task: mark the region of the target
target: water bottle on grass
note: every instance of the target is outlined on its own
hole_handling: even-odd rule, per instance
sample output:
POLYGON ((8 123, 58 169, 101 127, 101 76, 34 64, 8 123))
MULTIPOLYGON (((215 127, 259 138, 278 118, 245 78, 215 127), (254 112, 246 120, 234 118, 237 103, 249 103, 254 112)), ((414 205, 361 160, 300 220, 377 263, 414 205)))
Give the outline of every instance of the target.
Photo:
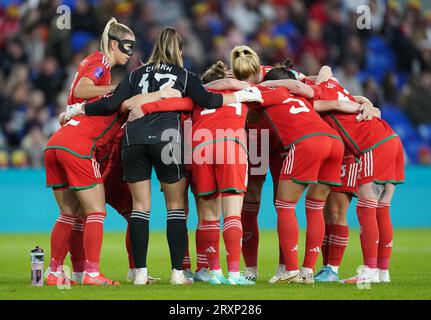
POLYGON ((43 282, 44 282, 43 278, 44 264, 44 253, 42 249, 38 246, 35 247, 37 248, 32 249, 31 252, 31 285, 34 286, 43 286, 43 282))

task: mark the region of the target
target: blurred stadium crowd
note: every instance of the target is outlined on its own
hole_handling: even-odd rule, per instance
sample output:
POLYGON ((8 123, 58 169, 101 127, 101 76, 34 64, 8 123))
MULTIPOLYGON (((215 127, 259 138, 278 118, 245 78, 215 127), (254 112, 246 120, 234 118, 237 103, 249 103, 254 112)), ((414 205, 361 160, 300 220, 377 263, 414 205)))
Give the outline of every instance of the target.
POLYGON ((43 165, 43 148, 51 134, 58 128, 57 115, 64 110, 70 84, 79 63, 87 54, 98 49, 98 41, 104 25, 111 15, 132 28, 136 35, 138 49, 125 69, 113 68, 113 83, 117 83, 126 72, 134 69, 149 56, 153 40, 161 27, 168 25, 175 27, 185 39, 183 52, 187 68, 199 73, 217 59, 228 61, 231 47, 247 42, 261 56, 263 64, 272 64, 290 57, 295 63, 295 68, 306 74, 316 74, 322 64, 331 65, 339 81, 353 94, 366 96, 382 109, 383 117, 397 130, 404 142, 408 163, 431 164, 431 5, 430 1, 408 0, 218 0, 203 1, 193 0, 90 1, 82 0, 0 0, 0 167, 39 167, 43 165), (371 12, 371 29, 358 29, 356 9, 361 4, 369 5, 371 12), (57 7, 63 4, 71 8, 71 30, 57 28, 57 7))

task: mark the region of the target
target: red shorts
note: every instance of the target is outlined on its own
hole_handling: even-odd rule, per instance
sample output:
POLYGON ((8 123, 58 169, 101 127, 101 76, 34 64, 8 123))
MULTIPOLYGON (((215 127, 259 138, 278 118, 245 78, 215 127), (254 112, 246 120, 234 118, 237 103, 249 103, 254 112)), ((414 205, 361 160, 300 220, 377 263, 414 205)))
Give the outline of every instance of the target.
POLYGON ((67 187, 76 190, 87 189, 95 186, 104 182, 100 173, 100 167, 98 162, 93 158, 84 158, 76 156, 69 152, 61 149, 46 149, 44 155, 45 159, 46 177, 46 183, 48 187, 57 188, 67 187))
POLYGON ((192 172, 192 166, 191 164, 187 164, 185 165, 185 169, 186 175, 185 173, 186 181, 186 189, 187 191, 190 186, 190 191, 196 196, 197 196, 195 183, 193 179, 192 172))
POLYGON ((350 154, 345 154, 343 160, 341 168, 341 186, 333 186, 330 190, 334 192, 345 193, 357 194, 358 188, 358 175, 360 167, 360 163, 356 161, 355 157, 350 154))
POLYGON ((246 151, 238 142, 230 140, 221 141, 196 148, 193 152, 192 175, 198 196, 208 196, 220 193, 238 193, 242 194, 246 192, 247 186, 247 170, 248 164, 246 151), (224 152, 219 151, 224 149, 224 152))
POLYGON ((295 182, 303 184, 315 184, 319 183, 331 185, 341 185, 340 174, 340 168, 342 163, 344 152, 344 147, 342 142, 337 139, 327 136, 313 136, 302 140, 292 145, 284 161, 280 176, 280 180, 292 180, 295 182))
POLYGON ((121 142, 123 134, 120 132, 116 139, 115 143, 110 154, 109 160, 107 162, 106 168, 103 174, 103 178, 105 190, 106 203, 110 204, 117 212, 124 216, 130 214, 133 208, 133 202, 131 193, 127 183, 123 178, 124 174, 122 165, 121 154, 121 142))
POLYGON ((404 169, 404 155, 402 143, 398 136, 390 139, 373 149, 365 153, 361 157, 361 169, 359 175, 359 186, 370 182, 374 182, 378 184, 384 184, 388 183, 399 184, 405 182, 404 169))

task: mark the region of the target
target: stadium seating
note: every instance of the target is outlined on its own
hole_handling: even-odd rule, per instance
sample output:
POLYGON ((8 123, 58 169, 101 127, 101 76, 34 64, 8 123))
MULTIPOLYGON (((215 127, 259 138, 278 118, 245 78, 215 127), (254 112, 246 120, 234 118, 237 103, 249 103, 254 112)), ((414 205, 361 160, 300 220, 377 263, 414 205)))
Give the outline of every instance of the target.
POLYGON ((420 163, 420 157, 421 150, 428 149, 431 141, 431 125, 423 125, 416 129, 408 118, 398 107, 390 105, 383 105, 381 108, 382 118, 387 121, 398 134, 403 142, 406 153, 410 164, 420 163))

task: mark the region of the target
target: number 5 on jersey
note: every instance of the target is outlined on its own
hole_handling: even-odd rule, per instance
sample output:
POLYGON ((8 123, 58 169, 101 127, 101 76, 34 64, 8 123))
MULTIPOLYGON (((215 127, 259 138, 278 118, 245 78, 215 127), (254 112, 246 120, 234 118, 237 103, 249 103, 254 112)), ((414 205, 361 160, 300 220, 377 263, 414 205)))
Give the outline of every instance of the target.
POLYGON ((302 100, 293 98, 289 98, 282 102, 284 103, 295 102, 299 104, 301 106, 299 107, 294 106, 296 105, 292 105, 289 111, 292 114, 298 114, 302 112, 309 112, 310 110, 305 104, 302 100))

